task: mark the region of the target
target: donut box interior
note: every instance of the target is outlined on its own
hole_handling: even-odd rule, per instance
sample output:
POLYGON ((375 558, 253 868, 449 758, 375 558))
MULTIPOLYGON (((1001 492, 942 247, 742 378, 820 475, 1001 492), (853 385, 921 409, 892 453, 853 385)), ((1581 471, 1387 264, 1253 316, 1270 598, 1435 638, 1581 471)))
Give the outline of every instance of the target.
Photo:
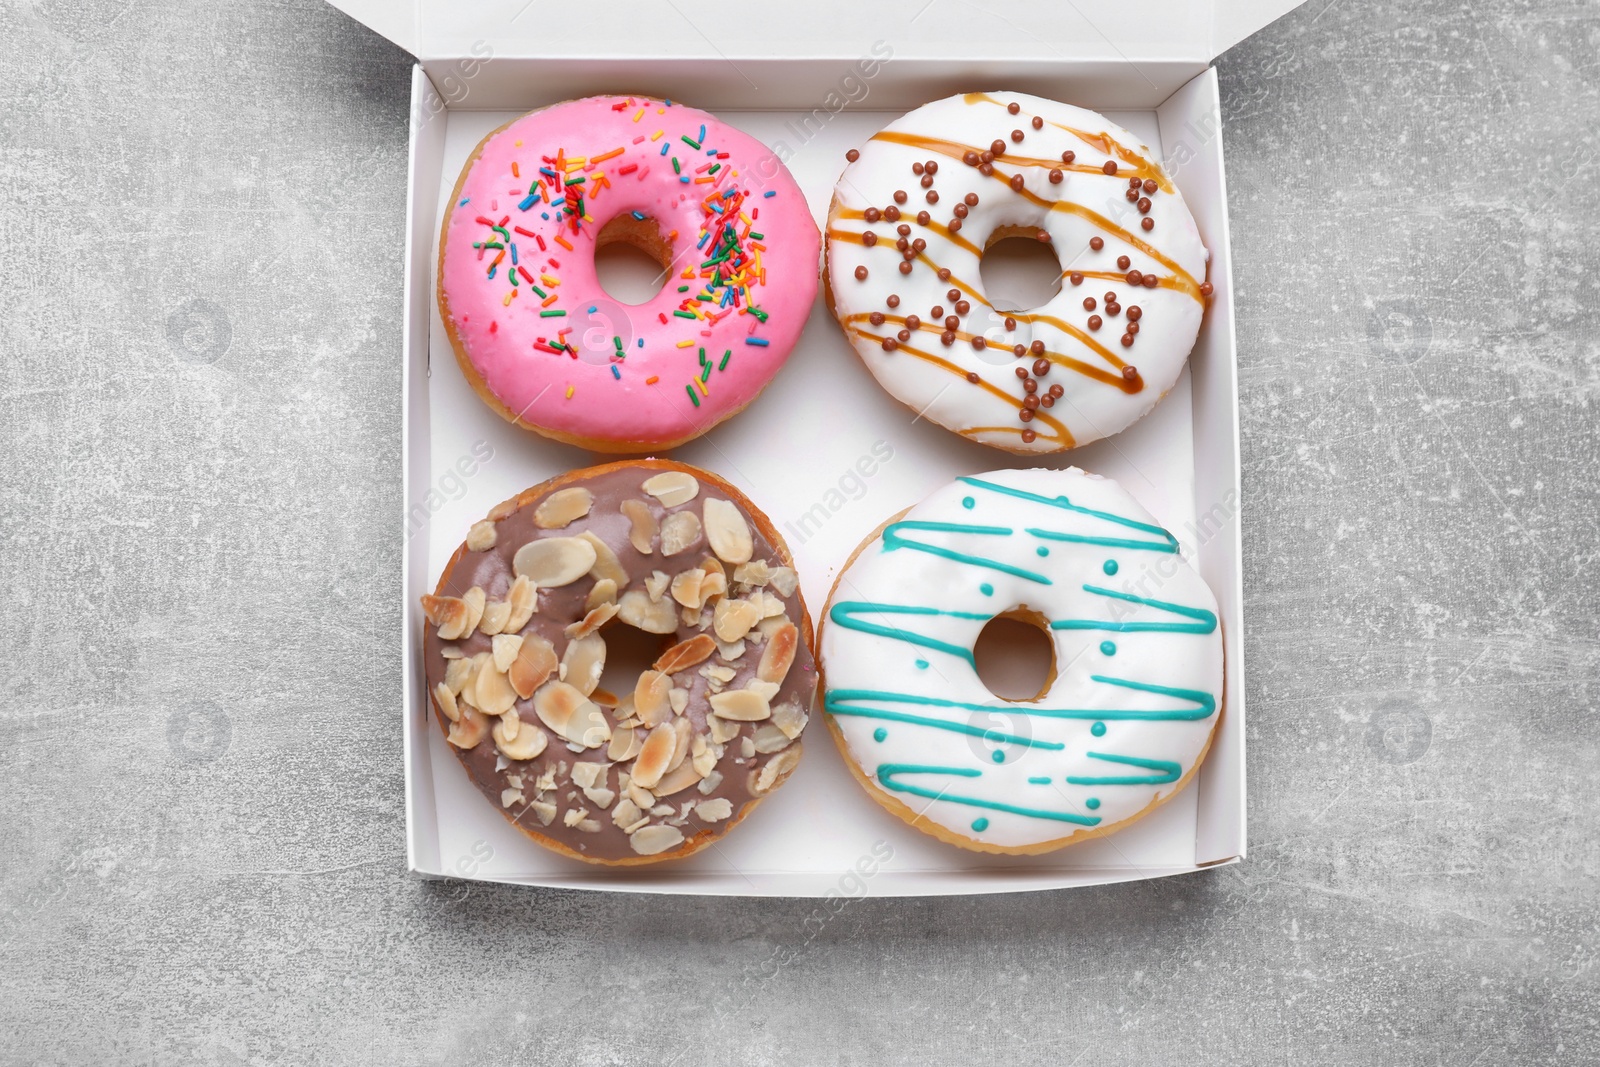
POLYGON ((604 56, 592 21, 557 19, 523 0, 459 5, 440 0, 334 0, 337 6, 418 56, 413 78, 405 261, 403 594, 403 728, 409 869, 420 875, 611 891, 783 896, 960 894, 1048 889, 1147 879, 1237 862, 1246 852, 1237 395, 1230 257, 1215 54, 1295 6, 1290 0, 1222 4, 1168 0, 1077 8, 1048 1, 981 5, 918 1, 875 9, 870 21, 842 0, 811 3, 793 20, 746 6, 734 21, 657 0, 630 10, 626 24, 607 25, 604 56), (496 503, 561 472, 609 460, 506 425, 480 402, 459 372, 434 302, 439 221, 461 166, 481 136, 529 109, 601 92, 653 95, 708 110, 778 150, 821 226, 846 152, 908 109, 951 94, 984 89, 1017 90, 1100 110, 1144 140, 1176 179, 1211 253, 1212 302, 1183 378, 1150 415, 1118 435, 1065 454, 1027 459, 971 443, 906 411, 873 382, 819 298, 789 363, 749 409, 671 455, 727 476, 763 509, 790 544, 814 625, 840 567, 877 524, 955 477, 1010 466, 1076 466, 1117 479, 1172 532, 1218 598, 1226 659, 1221 718, 1209 756, 1191 786, 1118 834, 1035 857, 986 856, 943 845, 884 812, 851 777, 816 711, 805 735, 805 755, 793 777, 725 838, 684 862, 613 869, 567 860, 528 841, 473 788, 433 720, 422 677, 419 597, 430 590, 469 526, 496 503), (955 17, 968 54, 952 59, 947 44, 955 17))

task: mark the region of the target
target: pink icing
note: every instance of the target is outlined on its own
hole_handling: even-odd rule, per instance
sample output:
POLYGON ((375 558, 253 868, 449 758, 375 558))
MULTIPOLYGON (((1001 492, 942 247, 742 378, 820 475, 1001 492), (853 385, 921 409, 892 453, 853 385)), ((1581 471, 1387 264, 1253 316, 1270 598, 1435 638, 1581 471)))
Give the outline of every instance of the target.
POLYGON ((442 241, 442 302, 468 358, 494 395, 524 421, 563 434, 650 446, 694 437, 749 402, 782 367, 802 330, 817 289, 820 236, 800 190, 770 148, 699 110, 637 97, 598 97, 565 103, 525 116, 488 138, 449 209, 442 241), (607 221, 634 211, 654 220, 672 249, 675 267, 661 292, 647 303, 630 307, 608 297, 598 282, 594 260, 595 238, 607 221), (564 172, 579 184, 554 186, 550 177, 556 159, 587 161, 564 172), (584 190, 583 215, 575 229, 565 189, 584 190), (707 249, 728 249, 720 279, 706 262, 719 255, 707 249), (733 223, 732 239, 718 222, 733 223))

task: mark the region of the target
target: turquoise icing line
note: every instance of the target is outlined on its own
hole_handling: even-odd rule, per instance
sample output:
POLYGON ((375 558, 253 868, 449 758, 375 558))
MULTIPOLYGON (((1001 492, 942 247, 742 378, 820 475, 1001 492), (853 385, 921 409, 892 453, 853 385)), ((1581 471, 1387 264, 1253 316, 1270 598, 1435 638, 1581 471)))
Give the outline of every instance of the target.
MULTIPOLYGON (((926 726, 1026 747, 1054 751, 1064 750, 1065 744, 1021 736, 986 727, 876 708, 862 708, 846 703, 857 700, 879 700, 892 703, 899 702, 920 703, 924 701, 909 695, 867 690, 830 690, 825 696, 825 708, 836 716, 856 717, 926 726)), ((1006 710, 978 705, 961 705, 976 710, 1006 710)), ((929 701, 934 698, 922 698, 929 701)))
POLYGON ((1068 776, 1065 782, 1075 785, 1156 785, 1176 782, 1181 776, 1181 765, 1176 762, 1093 752, 1087 752, 1089 758, 1161 772, 1154 776, 1144 775, 1122 776, 1068 776))
POLYGON ((1206 609, 1189 607, 1086 584, 1082 587, 1086 592, 1130 603, 1151 607, 1193 620, 1188 623, 1152 621, 1144 622, 1117 622, 1101 620, 1052 620, 1049 627, 1054 630, 1091 630, 1121 632, 1160 632, 1210 634, 1217 628, 1217 616, 1206 609))
POLYGON ((1029 528, 1028 533, 1050 540, 1176 553, 1178 545, 1176 539, 1165 529, 1157 525, 1144 523, 1111 513, 1074 505, 1067 496, 1048 497, 972 477, 960 477, 961 482, 1007 495, 1103 520, 1125 528, 1155 535, 1162 540, 1156 542, 1060 533, 1029 528))
MULTIPOLYGON (((825 692, 825 709, 831 713, 853 715, 870 718, 896 718, 900 721, 917 721, 875 708, 858 707, 864 701, 892 704, 906 704, 971 711, 1012 711, 1044 718, 1090 720, 1195 721, 1207 718, 1215 712, 1215 698, 1204 691, 1145 683, 1093 674, 1091 681, 1170 697, 1193 704, 1192 708, 1165 709, 1051 708, 1025 704, 1014 704, 1001 707, 937 697, 867 689, 833 689, 825 692)), ((946 723, 942 720, 929 720, 926 724, 982 736, 1003 736, 991 730, 946 723)), ((1030 746, 1058 748, 1062 745, 1027 739, 1030 746)))
POLYGON ((1053 584, 1048 577, 1010 564, 903 537, 900 530, 914 530, 961 533, 990 536, 1011 536, 1014 531, 1010 528, 927 521, 908 520, 889 524, 882 536, 885 551, 906 548, 1013 575, 1044 585, 1053 584))
POLYGON ((932 774, 969 778, 981 777, 982 772, 977 769, 903 764, 881 764, 877 770, 877 778, 884 787, 893 791, 985 809, 1088 826, 1096 826, 1102 820, 1098 817, 1022 806, 931 790, 896 780, 899 775, 932 774))
POLYGON ((986 613, 954 612, 925 607, 857 601, 845 601, 835 604, 829 611, 830 620, 846 628, 890 638, 910 644, 945 652, 956 656, 975 666, 972 650, 917 633, 856 618, 857 614, 889 614, 950 617, 985 622, 991 617, 986 613))

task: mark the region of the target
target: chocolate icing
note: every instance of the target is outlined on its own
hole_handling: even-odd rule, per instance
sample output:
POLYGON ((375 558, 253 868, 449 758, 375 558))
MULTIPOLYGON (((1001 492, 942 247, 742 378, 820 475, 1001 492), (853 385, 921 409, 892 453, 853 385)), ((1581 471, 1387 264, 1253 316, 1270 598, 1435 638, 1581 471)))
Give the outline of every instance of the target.
MULTIPOLYGON (((668 859, 690 852, 727 832, 760 797, 752 789, 757 773, 770 761, 800 748, 800 736, 779 752, 744 756, 744 743, 763 722, 725 723, 738 731, 714 766, 723 779, 707 794, 694 785, 657 800, 674 808, 672 816, 651 817, 651 824, 676 824, 687 841, 654 857, 640 857, 610 812, 624 798, 619 779, 632 762, 610 763, 605 746, 578 752, 540 720, 531 698, 516 701, 521 730, 544 731, 548 745, 534 760, 518 761, 504 757, 490 735, 469 750, 453 747, 478 790, 511 821, 543 843, 548 839, 593 861, 668 859), (577 762, 597 762, 607 767, 596 786, 615 791, 616 799, 604 810, 583 794, 570 773, 577 762), (683 805, 725 797, 733 807, 730 817, 709 823, 682 813, 683 805), (580 807, 599 825, 598 831, 565 826, 564 815, 580 807), (540 821, 533 801, 554 802, 558 812, 547 826, 540 821), (535 782, 554 769, 555 789, 538 793, 535 782), (519 788, 524 798, 502 806, 502 791, 519 788)), ((436 590, 438 596, 460 597, 477 585, 491 602, 506 599, 516 577, 512 561, 518 549, 532 540, 592 533, 612 549, 630 580, 616 594, 645 589, 645 580, 658 570, 674 576, 714 555, 703 531, 687 549, 664 557, 658 532, 650 556, 637 551, 630 540, 631 520, 619 510, 625 500, 645 501, 658 526, 671 513, 688 510, 701 517, 707 499, 729 500, 751 525, 752 561, 765 561, 773 568, 792 566, 785 547, 765 536, 770 526, 707 472, 659 461, 640 461, 598 467, 550 482, 524 493, 517 508, 496 523, 496 544, 484 551, 459 550, 436 590), (541 529, 533 519, 538 505, 554 491, 582 485, 594 495, 589 514, 560 529, 541 529), (643 481, 671 469, 685 469, 699 480, 699 495, 670 509, 642 489, 643 481)), ((787 618, 799 627, 801 639, 792 665, 769 704, 774 708, 791 701, 810 714, 816 681, 809 624, 797 587, 786 597, 772 584, 756 587, 734 582, 735 565, 726 564, 730 598, 758 589, 782 600, 787 618)), ((759 629, 751 629, 741 657, 727 662, 719 650, 703 663, 671 675, 676 686, 690 690, 683 716, 709 741, 711 681, 700 671, 707 666, 726 666, 736 673, 719 691, 741 689, 754 679, 765 641, 759 629)), ((565 586, 539 589, 537 609, 519 633, 546 639, 560 657, 570 642, 563 630, 585 616, 585 602, 596 582, 592 572, 565 586)), ((446 677, 445 646, 454 646, 466 659, 491 650, 492 638, 476 630, 463 641, 441 642, 435 626, 425 623, 424 656, 428 693, 446 677)), ((661 649, 711 631, 712 606, 701 611, 701 625, 685 624, 677 604, 679 627, 673 635, 660 635, 661 649)), ((590 697, 605 710, 608 724, 615 729, 620 717, 602 688, 590 697)), ((598 631, 604 638, 626 624, 616 617, 598 631)), ((435 702, 435 713, 447 731, 451 724, 435 702)))

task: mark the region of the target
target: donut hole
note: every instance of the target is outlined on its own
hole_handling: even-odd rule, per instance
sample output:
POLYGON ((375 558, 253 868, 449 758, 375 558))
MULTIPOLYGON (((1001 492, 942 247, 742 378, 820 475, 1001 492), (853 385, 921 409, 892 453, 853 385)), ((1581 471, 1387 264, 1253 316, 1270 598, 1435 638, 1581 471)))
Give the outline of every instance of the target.
POLYGON ((636 306, 648 303, 662 291, 670 274, 672 262, 670 246, 653 218, 638 219, 630 213, 613 218, 602 227, 596 238, 595 267, 599 283, 608 296, 622 304, 636 306))
POLYGON ((676 634, 659 634, 649 633, 614 618, 602 627, 600 632, 606 643, 606 658, 599 686, 620 699, 633 695, 639 676, 645 671, 650 669, 661 654, 677 642, 676 634))
POLYGON ((993 617, 983 628, 974 647, 974 662, 979 679, 994 696, 1009 702, 1033 702, 1044 696, 1056 678, 1055 646, 1046 616, 1029 608, 1017 608, 993 617))
POLYGON ((1063 271, 1053 244, 1037 240, 1037 227, 1010 226, 997 229, 988 240, 980 260, 979 270, 986 296, 997 311, 1029 311, 1042 307, 1060 293, 1063 271))

